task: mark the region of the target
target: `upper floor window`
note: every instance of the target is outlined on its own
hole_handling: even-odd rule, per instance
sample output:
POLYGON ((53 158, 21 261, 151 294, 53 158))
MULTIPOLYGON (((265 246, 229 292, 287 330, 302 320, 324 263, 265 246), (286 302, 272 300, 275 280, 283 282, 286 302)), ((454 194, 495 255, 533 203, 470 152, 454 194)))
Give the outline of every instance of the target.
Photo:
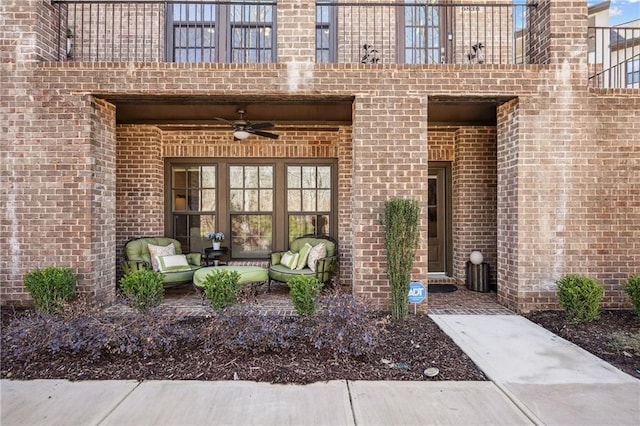
POLYGON ((200 2, 176 3, 167 11, 171 29, 167 35, 170 59, 176 62, 220 62, 243 63, 268 63, 275 62, 275 1, 255 0, 244 2, 214 2, 202 0, 200 2))
POLYGON ((318 0, 316 8, 316 63, 332 63, 336 62, 336 33, 337 16, 338 8, 331 5, 335 0, 318 0))
POLYGON ((401 19, 400 26, 402 29, 399 41, 401 45, 399 51, 403 55, 402 62, 408 63, 432 64, 441 62, 441 38, 442 40, 439 7, 412 0, 406 0, 401 19))
POLYGON ((638 58, 632 59, 626 62, 626 86, 632 86, 640 84, 640 57, 638 58))

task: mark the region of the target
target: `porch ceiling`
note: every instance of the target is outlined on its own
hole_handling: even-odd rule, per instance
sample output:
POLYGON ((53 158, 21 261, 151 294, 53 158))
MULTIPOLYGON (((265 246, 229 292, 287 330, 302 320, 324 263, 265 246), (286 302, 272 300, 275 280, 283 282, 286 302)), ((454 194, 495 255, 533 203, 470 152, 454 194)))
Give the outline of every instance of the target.
MULTIPOLYGON (((118 124, 137 124, 180 125, 210 127, 226 125, 213 117, 219 117, 229 120, 238 120, 237 108, 241 107, 245 109, 245 119, 255 122, 262 121, 270 121, 277 125, 350 125, 352 121, 352 109, 353 97, 306 97, 302 99, 291 97, 230 97, 190 96, 96 95, 116 105, 116 119, 118 124)), ((428 121, 429 125, 496 125, 496 106, 505 101, 501 99, 464 98, 429 98, 428 121)))

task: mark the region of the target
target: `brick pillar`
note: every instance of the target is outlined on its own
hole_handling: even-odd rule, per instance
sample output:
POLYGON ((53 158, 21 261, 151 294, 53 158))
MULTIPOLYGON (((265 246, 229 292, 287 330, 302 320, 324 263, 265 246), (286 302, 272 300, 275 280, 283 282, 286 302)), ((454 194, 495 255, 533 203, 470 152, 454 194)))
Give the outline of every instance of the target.
POLYGON ((116 188, 115 175, 116 164, 115 149, 115 106, 105 101, 95 98, 92 103, 90 147, 91 181, 91 194, 90 243, 91 249, 88 255, 88 273, 84 284, 85 292, 95 300, 101 303, 109 303, 115 301, 115 288, 116 270, 114 266, 116 255, 116 236, 114 231, 116 227, 115 213, 116 205, 115 192, 116 188))
POLYGON ((278 51, 277 55, 279 63, 315 63, 315 30, 316 10, 315 1, 311 0, 279 0, 277 7, 277 47, 278 51))
POLYGON ((576 64, 586 64, 587 50, 587 3, 583 0, 537 0, 538 6, 532 13, 531 25, 531 49, 529 53, 532 63, 541 64, 561 64, 565 62, 576 64))
POLYGON ((498 107, 497 112, 497 269, 497 282, 498 290, 497 299, 499 303, 513 310, 517 310, 518 294, 518 217, 518 185, 519 179, 518 172, 519 112, 517 100, 513 100, 498 107))
MULTIPOLYGON (((352 218, 353 236, 352 240, 354 295, 368 298, 381 309, 388 309, 391 299, 386 267, 386 252, 384 246, 384 215, 385 201, 394 198, 412 198, 418 200, 421 207, 420 242, 415 258, 412 279, 427 283, 427 217, 426 213, 428 186, 428 157, 426 136, 427 128, 427 103, 425 98, 402 96, 378 96, 362 95, 356 97, 354 104, 353 134, 353 209, 352 218)), ((419 310, 426 310, 426 302, 420 305, 419 310)))

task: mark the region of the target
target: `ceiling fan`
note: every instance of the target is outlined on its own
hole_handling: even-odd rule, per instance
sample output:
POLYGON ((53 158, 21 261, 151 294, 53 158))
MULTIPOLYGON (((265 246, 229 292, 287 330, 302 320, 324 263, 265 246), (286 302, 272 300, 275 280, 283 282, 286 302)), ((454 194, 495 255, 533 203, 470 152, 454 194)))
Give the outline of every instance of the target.
POLYGON ((237 120, 231 121, 218 117, 214 117, 216 120, 224 122, 232 126, 234 130, 233 132, 234 140, 243 140, 248 138, 252 134, 273 139, 278 139, 279 135, 261 130, 274 127, 274 124, 270 122, 266 122, 252 123, 243 118, 246 111, 242 108, 238 108, 237 112, 241 117, 237 120))

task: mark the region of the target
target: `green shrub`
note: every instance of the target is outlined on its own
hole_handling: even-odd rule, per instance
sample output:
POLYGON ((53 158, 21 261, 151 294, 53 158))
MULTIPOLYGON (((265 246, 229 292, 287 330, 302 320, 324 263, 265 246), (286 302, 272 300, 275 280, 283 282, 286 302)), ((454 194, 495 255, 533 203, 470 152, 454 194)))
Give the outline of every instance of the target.
POLYGON ((296 313, 299 317, 303 317, 311 315, 317 311, 318 299, 322 286, 318 279, 313 276, 303 275, 297 275, 290 279, 288 283, 292 300, 296 313))
POLYGON ((604 291, 604 287, 600 285, 593 279, 576 275, 568 275, 557 281, 559 302, 566 312, 569 320, 576 323, 584 322, 588 322, 599 318, 599 310, 604 291))
POLYGON ((628 278, 627 282, 623 286, 625 291, 630 297, 634 306, 634 310, 637 315, 640 315, 640 275, 633 275, 628 278))
POLYGON ((59 310, 62 306, 63 302, 69 300, 75 295, 76 277, 72 270, 67 267, 49 267, 42 269, 36 269, 26 274, 24 278, 24 283, 27 290, 34 301, 36 309, 42 312, 52 314, 59 310))
POLYGON ((130 304, 137 308, 140 312, 145 313, 151 308, 159 306, 162 302, 164 297, 163 274, 155 271, 147 270, 135 270, 128 273, 121 278, 120 282, 123 293, 128 300, 130 304))
POLYGON ((387 274, 391 288, 392 319, 405 319, 408 314, 408 294, 416 248, 418 244, 420 208, 417 200, 407 199, 393 199, 385 202, 385 244, 387 255, 387 274))
POLYGON ((208 274, 204 282, 204 297, 214 309, 221 309, 237 303, 239 294, 242 286, 238 283, 240 275, 237 271, 221 270, 215 270, 208 274))

